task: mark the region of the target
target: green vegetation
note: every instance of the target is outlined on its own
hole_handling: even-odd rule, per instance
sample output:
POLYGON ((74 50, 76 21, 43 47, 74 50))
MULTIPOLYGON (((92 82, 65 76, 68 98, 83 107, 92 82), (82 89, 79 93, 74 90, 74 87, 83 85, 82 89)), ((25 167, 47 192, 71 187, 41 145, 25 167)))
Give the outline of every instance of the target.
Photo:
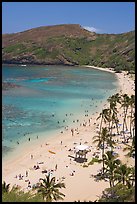
POLYGON ((100 199, 99 198, 98 202, 135 202, 135 187, 130 188, 130 189, 126 186, 122 184, 119 184, 111 188, 108 188, 104 190, 102 195, 100 199))
MULTIPOLYGON (((100 121, 100 128, 99 135, 94 137, 94 141, 92 142, 97 142, 99 148, 102 149, 102 156, 103 166, 98 174, 93 176, 97 181, 107 179, 111 187, 104 190, 101 197, 97 202, 135 202, 135 167, 129 166, 127 164, 123 164, 121 160, 117 157, 120 156, 113 151, 113 144, 115 147, 116 143, 111 143, 113 135, 112 131, 114 123, 117 128, 118 121, 118 117, 117 104, 120 104, 123 111, 123 131, 120 133, 123 134, 123 143, 126 147, 122 150, 129 152, 124 156, 132 157, 132 159, 135 155, 135 132, 133 131, 135 128, 135 96, 133 95, 129 96, 126 94, 121 95, 117 93, 108 98, 109 108, 103 109, 98 118, 100 121), (107 145, 111 147, 111 151, 105 151, 104 146, 107 145), (125 135, 125 131, 128 127, 130 130, 128 138, 125 135), (128 126, 127 125, 127 118, 130 118, 128 126), (102 124, 105 124, 106 128, 102 127, 102 124), (129 146, 128 142, 129 138, 131 141, 129 146)), ((118 128, 117 132, 118 136, 119 134, 118 128)))
POLYGON ((84 168, 87 167, 89 166, 85 164, 82 165, 84 168))
POLYGON ((100 163, 103 161, 99 159, 95 157, 96 158, 92 158, 92 160, 87 164, 89 165, 93 165, 95 162, 100 163))
POLYGON ((14 53, 16 56, 16 54, 20 54, 24 52, 25 50, 25 46, 22 44, 14 44, 16 45, 12 45, 4 48, 3 51, 9 53, 14 53))
POLYGON ((50 202, 54 201, 63 200, 63 196, 64 197, 66 196, 58 190, 65 187, 65 184, 61 182, 56 183, 55 181, 55 177, 50 178, 50 175, 49 175, 44 179, 39 179, 43 182, 41 182, 33 189, 26 193, 23 191, 18 187, 13 186, 11 190, 9 189, 10 185, 11 184, 5 184, 7 183, 3 182, 2 187, 2 201, 5 202, 44 202, 50 202), (37 193, 36 191, 37 189, 37 193))
POLYGON ((56 183, 55 181, 55 177, 50 178, 50 175, 48 175, 48 177, 47 175, 45 179, 40 178, 42 179, 39 179, 42 181, 39 186, 38 188, 37 186, 38 192, 37 190, 38 194, 42 195, 44 201, 45 200, 46 202, 50 202, 59 200, 63 200, 63 196, 64 197, 66 196, 58 190, 60 189, 63 188, 65 188, 65 184, 61 182, 56 183))
POLYGON ((34 194, 32 190, 32 192, 28 192, 26 193, 22 191, 19 187, 13 186, 10 191, 9 186, 11 185, 9 184, 5 184, 7 183, 3 182, 2 187, 2 202, 43 202, 42 196, 38 195, 39 194, 34 194))
POLYGON ((31 39, 28 32, 22 33, 20 41, 16 36, 14 39, 14 45, 10 39, 12 39, 14 35, 9 35, 9 40, 5 47, 4 45, 2 52, 3 54, 3 62, 9 61, 20 62, 25 58, 27 62, 31 64, 34 59, 34 63, 57 64, 83 65, 90 65, 104 67, 109 67, 113 68, 117 71, 126 70, 133 73, 135 70, 135 33, 134 31, 126 33, 120 34, 96 34, 92 37, 88 33, 89 37, 83 33, 83 30, 76 26, 77 36, 72 34, 70 29, 69 35, 62 35, 61 30, 57 31, 60 32, 60 35, 52 33, 50 35, 42 33, 47 31, 42 31, 35 30, 34 35, 41 31, 41 36, 37 36, 39 37, 34 39, 32 31, 32 37, 31 39), (31 62, 30 58, 26 58, 31 56, 31 62))

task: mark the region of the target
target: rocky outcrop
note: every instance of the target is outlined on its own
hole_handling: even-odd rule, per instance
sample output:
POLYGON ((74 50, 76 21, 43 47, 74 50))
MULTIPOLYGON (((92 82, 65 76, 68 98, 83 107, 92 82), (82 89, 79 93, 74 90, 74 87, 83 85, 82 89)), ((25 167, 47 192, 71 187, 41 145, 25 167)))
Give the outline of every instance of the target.
POLYGON ((2 90, 10 90, 8 89, 13 88, 20 87, 20 86, 13 83, 7 82, 2 82, 2 90))

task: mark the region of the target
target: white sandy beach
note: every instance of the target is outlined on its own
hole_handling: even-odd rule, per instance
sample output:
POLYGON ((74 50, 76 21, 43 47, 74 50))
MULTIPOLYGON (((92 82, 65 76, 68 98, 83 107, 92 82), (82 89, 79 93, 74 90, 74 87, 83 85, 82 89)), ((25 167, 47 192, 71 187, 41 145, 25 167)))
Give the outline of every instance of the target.
MULTIPOLYGON (((86 118, 87 122, 87 126, 78 126, 78 135, 76 130, 73 137, 71 134, 71 127, 68 128, 68 130, 64 130, 63 133, 59 133, 55 136, 45 140, 45 139, 33 141, 28 142, 20 148, 20 153, 18 150, 14 157, 3 161, 2 172, 2 181, 6 181, 6 183, 11 183, 11 186, 15 184, 21 186, 26 192, 28 185, 28 181, 24 181, 29 179, 31 186, 39 181, 39 178, 45 177, 41 170, 53 170, 52 172, 56 179, 63 179, 66 186, 66 188, 60 191, 65 194, 64 202, 71 202, 79 200, 82 201, 93 201, 99 198, 98 197, 106 187, 109 187, 109 183, 105 181, 101 181, 97 182, 91 176, 92 174, 96 174, 102 166, 102 164, 95 164, 88 167, 83 167, 83 163, 79 163, 74 160, 68 155, 75 156, 74 151, 67 151, 73 149, 77 145, 81 143, 90 146, 91 151, 87 155, 87 161, 85 164, 91 161, 94 152, 97 151, 96 145, 92 143, 93 136, 97 135, 96 131, 98 130, 97 125, 101 122, 96 120, 99 114, 99 112, 86 118), (20 174, 24 176, 22 180, 15 178, 16 174, 17 176, 20 174), (40 169, 34 170, 32 166, 39 164, 40 169), (28 171, 28 178, 25 174, 26 170, 28 171), (55 152, 55 154, 50 153, 49 150, 55 152), (57 169, 55 172, 55 166, 57 163, 57 169), (74 176, 71 176, 72 171, 74 172, 74 176), (92 116, 92 118, 89 124, 89 120, 92 116), (30 156, 33 155, 33 158, 30 156)), ((118 92, 125 93, 129 95, 135 94, 135 90, 134 82, 125 72, 120 73, 116 73, 119 81, 119 87, 118 92)), ((115 152, 118 152, 121 159, 129 164, 134 165, 134 160, 125 158, 125 152, 122 151, 122 144, 120 144, 121 148, 117 148, 115 152)), ((109 69, 97 68, 101 70, 113 72, 114 71, 109 69)), ((107 101, 106 104, 102 104, 102 106, 107 107, 107 101)), ((119 108, 119 115, 122 111, 119 108)), ((99 155, 101 156, 101 152, 99 155)))

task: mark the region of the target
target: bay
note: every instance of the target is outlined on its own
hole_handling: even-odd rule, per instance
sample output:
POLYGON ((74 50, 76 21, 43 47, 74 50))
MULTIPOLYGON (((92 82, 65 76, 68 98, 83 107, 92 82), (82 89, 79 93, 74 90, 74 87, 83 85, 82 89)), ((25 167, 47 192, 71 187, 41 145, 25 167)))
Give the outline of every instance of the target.
POLYGON ((88 110, 88 117, 99 109, 100 102, 106 101, 109 96, 115 93, 118 87, 117 83, 117 79, 114 73, 111 73, 94 69, 82 67, 60 66, 29 66, 23 67, 19 65, 2 65, 2 82, 9 85, 7 89, 3 89, 2 94, 2 146, 3 144, 2 154, 3 158, 12 151, 21 143, 29 138, 31 134, 35 133, 39 136, 39 132, 46 132, 46 137, 54 131, 58 132, 67 126, 69 127, 74 125, 74 120, 79 120, 85 117, 85 111, 88 110), (10 84, 15 84, 11 88, 10 84))

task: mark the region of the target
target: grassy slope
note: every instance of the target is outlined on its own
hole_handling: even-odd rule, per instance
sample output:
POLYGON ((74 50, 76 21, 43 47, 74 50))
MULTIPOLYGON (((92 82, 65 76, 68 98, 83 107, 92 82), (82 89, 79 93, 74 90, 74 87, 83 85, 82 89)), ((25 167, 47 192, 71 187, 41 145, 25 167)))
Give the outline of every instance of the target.
POLYGON ((134 66, 135 56, 135 32, 128 32, 130 33, 118 34, 117 35, 111 34, 96 34, 96 39, 88 39, 87 37, 79 38, 72 36, 73 37, 67 36, 62 36, 43 38, 41 42, 37 42, 30 40, 26 40, 19 42, 19 41, 14 44, 7 46, 3 47, 3 63, 5 59, 14 59, 19 58, 20 62, 24 57, 24 56, 29 58, 31 56, 36 64, 38 62, 46 63, 50 62, 51 64, 55 64, 59 62, 66 65, 66 62, 70 62, 75 65, 81 65, 85 64, 103 67, 113 67, 117 69, 130 70, 134 70, 135 64, 134 66))

